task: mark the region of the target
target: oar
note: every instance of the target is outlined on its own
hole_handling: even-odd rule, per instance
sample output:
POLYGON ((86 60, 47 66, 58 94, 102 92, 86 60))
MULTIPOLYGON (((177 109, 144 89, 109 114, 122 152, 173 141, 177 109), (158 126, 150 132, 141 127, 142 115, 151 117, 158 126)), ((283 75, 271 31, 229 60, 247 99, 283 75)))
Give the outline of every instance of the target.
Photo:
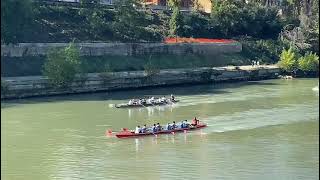
POLYGON ((111 137, 113 132, 111 131, 113 130, 110 129, 106 130, 105 134, 106 136, 111 137))

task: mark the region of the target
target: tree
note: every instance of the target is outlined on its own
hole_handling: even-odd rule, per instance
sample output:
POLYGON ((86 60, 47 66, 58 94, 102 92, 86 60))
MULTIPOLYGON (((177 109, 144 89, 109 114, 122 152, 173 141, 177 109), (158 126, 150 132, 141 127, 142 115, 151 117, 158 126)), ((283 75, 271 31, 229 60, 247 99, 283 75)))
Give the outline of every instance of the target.
POLYGON ((144 66, 144 71, 147 77, 151 77, 159 73, 160 71, 160 70, 156 65, 152 63, 151 57, 150 55, 149 60, 144 66))
POLYGON ((319 70, 319 55, 318 57, 315 53, 309 52, 307 52, 304 56, 299 58, 298 60, 299 68, 300 69, 303 71, 308 72, 318 72, 319 70))
POLYGON ((279 64, 281 68, 288 72, 292 72, 292 71, 296 70, 297 64, 297 62, 295 58, 295 54, 292 49, 291 46, 288 50, 284 49, 283 50, 280 56, 280 59, 279 64))
POLYGON ((172 15, 169 22, 169 29, 170 27, 169 33, 171 36, 176 37, 182 34, 183 29, 182 31, 183 18, 180 12, 180 0, 170 0, 169 3, 169 5, 173 11, 172 15))
POLYGON ((55 87, 58 88, 65 88, 71 85, 75 78, 77 73, 81 73, 81 65, 79 51, 74 45, 73 43, 70 43, 69 46, 63 49, 55 49, 50 52, 47 56, 47 60, 44 65, 43 74, 49 78, 49 83, 55 87))
POLYGON ((13 43, 22 42, 31 35, 33 31, 32 29, 34 25, 35 9, 32 4, 30 0, 1 0, 1 41, 5 43, 13 43))
POLYGON ((138 41, 145 41, 160 40, 161 36, 157 33, 152 31, 151 28, 148 28, 152 21, 152 17, 150 14, 137 10, 141 7, 141 3, 137 0, 118 0, 115 5, 116 11, 115 21, 113 23, 112 27, 116 38, 125 41, 137 42, 138 41))
POLYGON ((208 37, 212 36, 209 31, 210 26, 209 25, 209 18, 208 18, 204 15, 198 12, 191 12, 193 13, 184 16, 183 21, 184 26, 183 27, 183 37, 200 37, 198 38, 208 37))
POLYGON ((82 0, 80 1, 81 7, 78 11, 78 14, 83 17, 84 17, 85 23, 81 24, 83 26, 83 30, 81 31, 85 31, 87 35, 88 34, 91 39, 89 40, 106 40, 104 39, 112 40, 113 34, 112 25, 112 21, 114 21, 115 17, 115 12, 105 8, 101 3, 100 5, 100 0, 82 0))
POLYGON ((261 38, 265 39, 270 38, 276 38, 281 31, 282 27, 279 17, 277 15, 277 9, 272 7, 265 7, 255 3, 249 3, 249 4, 238 1, 224 0, 226 1, 218 1, 214 9, 211 14, 211 23, 213 28, 220 30, 219 34, 224 37, 228 38, 237 36, 246 35, 251 36, 257 38, 261 38))

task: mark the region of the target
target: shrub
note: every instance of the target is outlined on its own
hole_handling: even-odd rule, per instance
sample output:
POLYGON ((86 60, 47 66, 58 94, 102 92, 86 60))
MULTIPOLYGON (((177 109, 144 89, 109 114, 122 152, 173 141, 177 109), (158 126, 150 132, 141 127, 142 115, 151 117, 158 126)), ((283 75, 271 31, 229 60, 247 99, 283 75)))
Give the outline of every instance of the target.
POLYGON ((148 63, 144 65, 144 70, 148 78, 149 77, 150 77, 159 73, 160 72, 159 68, 157 68, 149 59, 149 62, 148 63))
POLYGON ((319 56, 314 53, 314 54, 311 52, 307 52, 304 56, 299 58, 298 61, 299 69, 306 72, 318 72, 319 70, 319 56))
POLYGON ((297 62, 295 58, 295 54, 292 49, 291 46, 288 50, 284 49, 283 50, 280 56, 280 59, 279 64, 281 68, 288 72, 292 72, 292 71, 296 70, 297 66, 297 62))
POLYGON ((280 42, 282 41, 268 39, 270 40, 240 40, 241 44, 242 42, 243 48, 242 53, 247 57, 252 60, 258 60, 263 62, 264 63, 274 63, 278 62, 279 58, 279 55, 282 51, 282 47, 286 46, 280 42))
POLYGON ((99 76, 102 80, 103 85, 109 84, 108 83, 111 79, 113 75, 114 70, 113 69, 110 64, 106 64, 104 70, 105 68, 104 72, 100 73, 99 76))
POLYGON ((64 88, 70 86, 74 80, 76 76, 76 74, 81 72, 80 60, 79 51, 74 45, 73 43, 70 43, 70 45, 64 49, 55 49, 50 52, 47 57, 47 60, 44 65, 43 74, 49 78, 49 83, 55 87, 58 88, 64 88))
POLYGON ((4 81, 1 79, 1 93, 3 94, 7 92, 8 88, 8 84, 4 81))

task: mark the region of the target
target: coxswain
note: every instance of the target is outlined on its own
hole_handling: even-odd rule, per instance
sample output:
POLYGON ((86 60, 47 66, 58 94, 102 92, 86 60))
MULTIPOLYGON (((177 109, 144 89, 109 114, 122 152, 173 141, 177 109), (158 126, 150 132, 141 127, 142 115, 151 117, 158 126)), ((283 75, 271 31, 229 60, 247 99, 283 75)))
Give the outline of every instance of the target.
POLYGON ((195 126, 199 124, 199 120, 196 119, 196 117, 192 120, 192 124, 191 125, 195 126))

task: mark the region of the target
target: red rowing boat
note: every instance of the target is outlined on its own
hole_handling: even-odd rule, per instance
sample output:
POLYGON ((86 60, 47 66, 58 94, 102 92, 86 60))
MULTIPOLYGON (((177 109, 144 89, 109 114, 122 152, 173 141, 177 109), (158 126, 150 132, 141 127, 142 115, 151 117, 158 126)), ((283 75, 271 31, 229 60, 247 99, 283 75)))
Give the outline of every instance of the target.
POLYGON ((122 131, 117 133, 116 136, 116 137, 121 138, 126 138, 135 137, 144 136, 160 134, 169 134, 177 132, 184 132, 185 130, 190 131, 190 130, 194 130, 206 127, 207 125, 203 123, 200 122, 198 125, 188 128, 179 128, 172 130, 166 130, 160 131, 153 133, 154 132, 141 133, 135 134, 133 130, 126 130, 126 129, 122 131))

